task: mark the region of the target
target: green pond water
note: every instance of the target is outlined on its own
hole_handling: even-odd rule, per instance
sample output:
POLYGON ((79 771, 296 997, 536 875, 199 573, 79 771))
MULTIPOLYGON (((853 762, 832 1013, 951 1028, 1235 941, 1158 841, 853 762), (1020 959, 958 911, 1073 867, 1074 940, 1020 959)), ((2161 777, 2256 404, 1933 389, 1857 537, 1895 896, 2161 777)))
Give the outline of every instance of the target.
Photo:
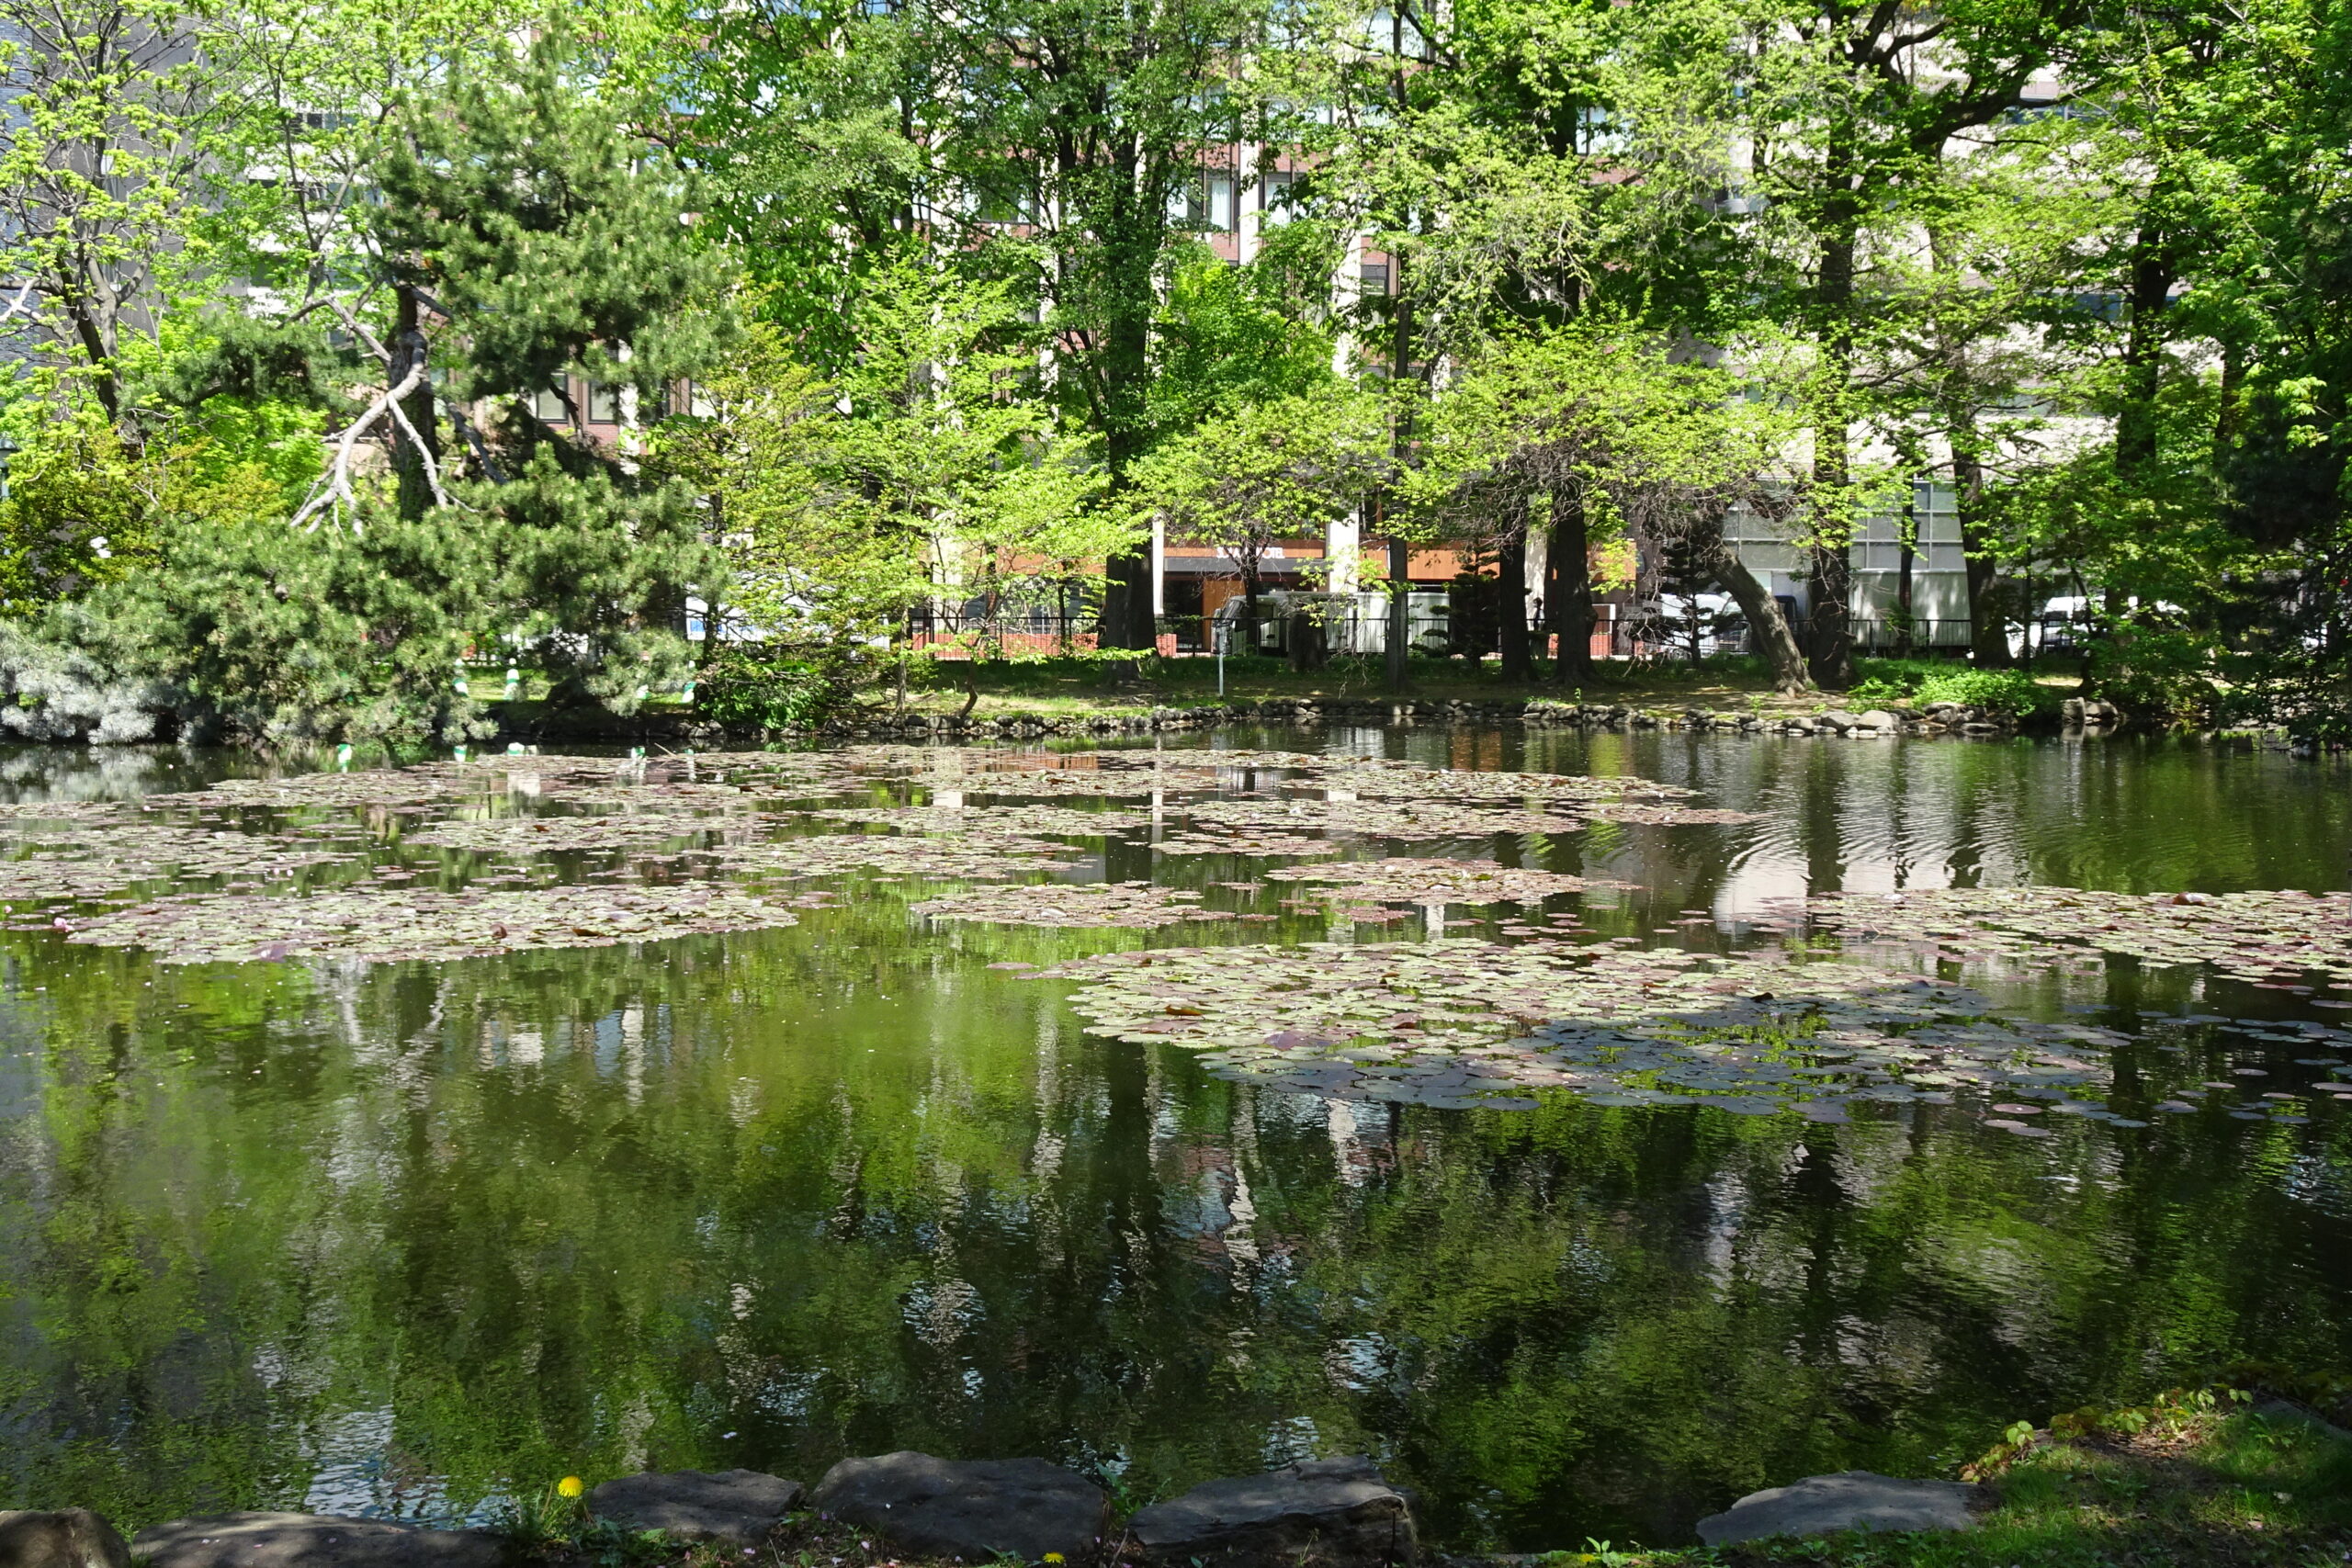
MULTIPOLYGON (((1858 1105, 1844 1123, 1541 1096, 1536 1110, 1449 1110, 1233 1081, 1182 1046, 1091 1036, 1065 982, 994 967, 1147 945, 1419 941, 1426 914, 1378 928, 1233 886, 1283 861, 1153 855, 1160 828, 1089 843, 1062 877, 1175 883, 1273 919, 1080 931, 928 920, 907 906, 955 885, 851 871, 795 885, 841 895, 787 928, 433 962, 159 963, 144 949, 68 943, 46 898, 17 899, 0 949, 0 1506, 93 1505, 128 1525, 240 1506, 475 1518, 562 1473, 746 1466, 811 1481, 839 1457, 908 1448, 967 1458, 1038 1454, 1105 1476, 1130 1503, 1311 1455, 1367 1451, 1419 1495, 1428 1532, 1455 1548, 1688 1541, 1693 1519, 1750 1489, 1845 1467, 1947 1474, 2016 1419, 2143 1395, 2252 1359, 2325 1372, 2352 1365, 2352 1107, 2322 1089, 2352 1070, 2334 996, 2116 958, 1969 977, 2018 1014, 2117 1032, 2102 1089, 2116 1120, 2049 1116, 2050 1136, 2016 1136, 1973 1102, 1858 1105), (2147 1107, 2201 1083, 2245 1086, 2169 1115, 2147 1107)), ((1235 732, 1176 743, 1388 755, 1456 767, 1636 776, 1761 818, 1391 845, 1398 853, 1494 859, 1634 885, 1547 900, 1583 918, 1577 937, 1720 952, 1786 941, 1750 919, 1819 891, 2048 884, 2145 892, 2345 888, 2352 840, 2352 778, 2342 764, 2133 740, 1977 743, 1330 729, 1235 732)), ((419 888, 458 888, 518 862, 401 842, 426 816, 336 805, 212 811, 223 830, 342 829, 363 860, 279 880, 317 886, 405 866, 419 888)), ((265 771, 235 755, 41 753, 0 757, 0 797, 124 799, 265 771)), ((542 862, 562 884, 685 875, 588 847, 542 862)), ((462 805, 472 818, 565 807, 510 788, 462 805)), ((884 778, 830 802, 926 799, 884 778)), ((1532 911, 1455 908, 1487 935, 1532 911)))

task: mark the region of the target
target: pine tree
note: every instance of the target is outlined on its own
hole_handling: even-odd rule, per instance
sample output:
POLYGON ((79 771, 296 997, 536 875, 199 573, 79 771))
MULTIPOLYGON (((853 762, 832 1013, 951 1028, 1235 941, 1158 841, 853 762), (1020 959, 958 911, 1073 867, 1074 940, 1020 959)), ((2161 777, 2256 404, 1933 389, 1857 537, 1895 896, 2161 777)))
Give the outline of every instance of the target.
POLYGON ((683 612, 689 587, 714 588, 725 567, 701 536, 695 493, 682 482, 656 482, 640 471, 625 428, 619 448, 592 440, 571 389, 581 378, 617 399, 626 428, 660 417, 672 390, 707 365, 730 341, 730 321, 715 308, 726 283, 722 259, 696 243, 684 177, 609 104, 577 85, 591 64, 560 25, 515 55, 456 76, 444 95, 404 104, 381 175, 382 206, 374 229, 395 303, 386 372, 402 418, 387 409, 403 514, 443 504, 477 509, 494 530, 495 602, 556 680, 555 698, 630 712, 643 691, 673 684, 684 676, 683 612), (445 476, 435 401, 457 439, 465 483, 445 476), (569 418, 542 418, 537 395, 555 392, 569 418))

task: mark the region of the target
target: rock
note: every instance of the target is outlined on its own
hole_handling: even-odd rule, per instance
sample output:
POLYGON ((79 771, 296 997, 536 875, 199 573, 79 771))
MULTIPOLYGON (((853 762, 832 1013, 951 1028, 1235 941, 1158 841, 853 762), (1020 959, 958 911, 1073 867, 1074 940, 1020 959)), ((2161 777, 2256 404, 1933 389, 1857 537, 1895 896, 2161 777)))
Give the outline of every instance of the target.
POLYGON ((1816 723, 1842 734, 1863 722, 1858 715, 1847 710, 1830 710, 1816 716, 1816 723))
POLYGON ((1414 1563, 1417 1554, 1415 1527, 1406 1497, 1386 1483, 1368 1457, 1353 1456, 1302 1463, 1255 1477, 1212 1481, 1172 1500, 1145 1507, 1129 1521, 1128 1537, 1146 1562, 1219 1568, 1288 1568, 1294 1564, 1369 1565, 1414 1563))
POLYGON ((174 1521, 143 1530, 132 1542, 132 1551, 153 1568, 500 1568, 506 1556, 503 1539, 486 1531, 427 1529, 396 1521, 286 1513, 247 1512, 174 1521))
POLYGON ((130 1568, 130 1549, 112 1525, 100 1515, 82 1507, 48 1511, 0 1511, 0 1568, 130 1568))
POLYGON ((1072 1563, 1094 1559, 1110 1525, 1107 1494, 1080 1475, 1041 1459, 956 1461, 910 1450, 842 1461, 826 1472, 811 1496, 817 1508, 875 1529, 911 1553, 983 1561, 1003 1553, 1030 1563, 1056 1552, 1072 1563))
POLYGON ((1864 1472, 1848 1472, 1800 1480, 1789 1485, 1753 1493, 1737 1500, 1729 1510, 1700 1520, 1697 1526, 1702 1543, 1716 1546, 1778 1536, 1811 1536, 1848 1530, 1925 1531, 1967 1529, 1975 1522, 1971 1505, 1981 1495, 1977 1487, 1959 1483, 1900 1480, 1864 1472))
POLYGON ((1896 716, 1885 710, 1873 708, 1860 715, 1858 720, 1860 727, 1887 730, 1894 728, 1897 723, 1896 716))
POLYGON ((590 1512, 632 1530, 661 1530, 688 1540, 721 1540, 736 1546, 752 1546, 763 1541, 801 1499, 804 1490, 799 1483, 741 1468, 724 1472, 683 1472, 638 1473, 604 1482, 588 1495, 590 1512))

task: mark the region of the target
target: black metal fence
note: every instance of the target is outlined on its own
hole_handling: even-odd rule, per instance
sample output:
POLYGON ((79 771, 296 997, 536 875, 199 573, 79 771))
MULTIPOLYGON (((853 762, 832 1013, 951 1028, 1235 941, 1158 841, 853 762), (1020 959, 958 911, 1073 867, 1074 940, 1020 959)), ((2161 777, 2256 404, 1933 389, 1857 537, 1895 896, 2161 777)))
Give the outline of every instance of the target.
MULTIPOLYGON (((1158 616, 1157 646, 1163 655, 1290 654, 1301 637, 1311 637, 1317 652, 1364 655, 1385 653, 1392 623, 1385 608, 1361 596, 1353 605, 1327 603, 1307 611, 1269 604, 1253 625, 1236 614, 1158 616)), ((986 613, 972 606, 916 612, 908 626, 914 647, 1042 654, 1090 651, 1099 647, 1099 606, 1075 601, 1034 604, 986 613)), ((1687 616, 1603 604, 1592 630, 1592 656, 1624 660, 1679 660, 1762 651, 1742 617, 1724 614, 1687 616)), ((1973 647, 1973 622, 1964 618, 1918 618, 1909 622, 1858 616, 1849 623, 1857 650, 1877 656, 1964 657, 1973 647)), ((1472 627, 1460 627, 1435 594, 1415 594, 1409 603, 1408 633, 1411 651, 1432 657, 1497 653, 1500 629, 1489 615, 1472 627)), ((2027 658, 2079 652, 2095 633, 2080 617, 2052 613, 2003 628, 2013 651, 2027 658)), ((1529 626, 1530 647, 1538 658, 1556 652, 1555 634, 1539 622, 1529 626)), ((1792 615, 1791 628, 1802 647, 1808 632, 1801 615, 1792 615)))

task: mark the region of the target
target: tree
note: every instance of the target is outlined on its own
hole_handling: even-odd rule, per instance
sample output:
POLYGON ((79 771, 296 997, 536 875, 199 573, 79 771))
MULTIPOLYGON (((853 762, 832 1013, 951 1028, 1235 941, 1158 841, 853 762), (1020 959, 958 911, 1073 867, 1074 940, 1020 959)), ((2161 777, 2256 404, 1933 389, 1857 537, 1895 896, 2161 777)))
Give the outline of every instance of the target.
POLYGON ((682 679, 686 589, 718 584, 724 564, 703 541, 694 491, 648 476, 626 430, 617 449, 595 442, 571 388, 581 378, 616 397, 624 426, 639 426, 729 342, 733 323, 718 310, 725 276, 722 258, 698 246, 687 221, 692 196, 679 170, 618 125, 611 108, 565 81, 580 56, 566 28, 552 26, 524 51, 458 71, 447 94, 404 100, 379 174, 382 199, 371 230, 383 261, 381 335, 343 303, 333 306, 383 366, 386 386, 338 438, 328 480, 297 517, 314 521, 352 502, 352 452, 362 436, 378 435, 390 446, 401 514, 416 520, 434 508, 476 508, 492 520, 505 628, 555 674, 554 698, 629 712, 650 689, 682 679), (447 477, 441 418, 465 449, 469 484, 447 477), (433 384, 435 348, 447 358, 445 384, 433 384), (553 395, 565 417, 544 416, 538 400, 553 395), (493 411, 484 429, 468 410, 477 404, 493 411))
POLYGON ((740 574, 741 613, 775 637, 808 637, 838 647, 905 634, 910 612, 941 597, 981 597, 999 604, 1087 586, 1098 561, 1131 542, 1125 521, 1093 505, 1102 477, 1057 429, 1053 412, 1036 392, 1035 342, 1003 283, 966 278, 907 259, 868 276, 846 325, 858 350, 827 369, 805 364, 776 323, 757 313, 746 346, 706 381, 708 410, 665 439, 662 460, 715 498, 740 574))
POLYGON ((1262 562, 1269 548, 1281 540, 1319 534, 1332 521, 1355 510, 1383 476, 1387 461, 1386 424, 1377 400, 1343 381, 1329 377, 1310 389, 1241 406, 1166 443, 1137 467, 1136 493, 1145 516, 1156 509, 1174 530, 1213 545, 1234 560, 1243 581, 1245 622, 1253 629, 1259 625, 1262 562))
POLYGON ((1531 528, 1547 525, 1557 593, 1558 678, 1581 683, 1593 678, 1589 642, 1595 618, 1589 560, 1596 544, 1621 531, 1684 552, 1737 598, 1783 689, 1804 689, 1805 674, 1777 604, 1723 544, 1723 518, 1736 505, 1782 515, 1793 493, 1782 457, 1788 434, 1768 403, 1747 403, 1729 372, 1673 360, 1657 342, 1593 316, 1555 332, 1497 339, 1433 397, 1417 466, 1404 488, 1433 535, 1470 536, 1498 555, 1504 608, 1501 658, 1506 679, 1528 679, 1532 671, 1521 604, 1527 589, 1522 563, 1531 528))
POLYGON ((1856 509, 1867 487, 1853 447, 1864 386, 1884 344, 1881 269, 1904 258, 1926 219, 1919 200, 1953 141, 2022 104, 2030 85, 2086 12, 2086 0, 2030 0, 2022 6, 1966 4, 1927 11, 1822 0, 1690 0, 1645 13, 1627 105, 1641 166, 1655 184, 1711 206, 1720 191, 1741 214, 1745 277, 1727 280, 1757 303, 1761 318, 1801 333, 1812 355, 1801 396, 1811 418, 1811 499, 1802 532, 1811 576, 1808 637, 1812 676, 1836 688, 1853 677, 1849 554, 1856 509))
MULTIPOLYGON (((1185 238, 1206 152, 1248 139, 1282 143, 1306 119, 1273 100, 1259 67, 1297 17, 1262 0, 982 0, 978 6, 907 0, 898 5, 724 22, 720 35, 752 71, 699 76, 696 112, 717 107, 714 127, 752 132, 752 141, 696 155, 724 174, 725 207, 743 231, 792 247, 792 260, 754 254, 755 274, 825 274, 830 281, 811 297, 839 303, 850 298, 853 278, 910 238, 967 258, 1035 299, 1050 338, 1052 393, 1096 444, 1110 492, 1121 491, 1155 438, 1152 353, 1171 248, 1185 238), (782 222, 763 215, 779 190, 775 179, 810 195, 805 214, 782 222)), ((1109 562, 1103 636, 1114 647, 1152 645, 1147 559, 1129 550, 1109 562)))

